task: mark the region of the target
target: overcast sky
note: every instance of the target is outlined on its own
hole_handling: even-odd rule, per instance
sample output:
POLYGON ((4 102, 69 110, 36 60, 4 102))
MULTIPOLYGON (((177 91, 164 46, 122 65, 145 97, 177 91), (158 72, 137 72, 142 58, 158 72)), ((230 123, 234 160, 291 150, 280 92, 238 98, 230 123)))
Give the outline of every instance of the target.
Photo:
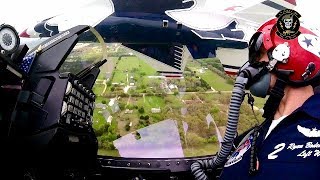
MULTIPOLYGON (((77 6, 77 7, 87 3, 94 0, 2 0, 1 4, 0 19, 0 23, 6 23, 14 26, 17 30, 19 32, 39 21, 62 12, 72 10, 72 7, 77 6)), ((313 4, 318 1, 310 0, 296 0, 298 5, 296 9, 303 17, 309 21, 314 23, 320 26, 320 20, 319 22, 320 12, 319 7, 313 4)))

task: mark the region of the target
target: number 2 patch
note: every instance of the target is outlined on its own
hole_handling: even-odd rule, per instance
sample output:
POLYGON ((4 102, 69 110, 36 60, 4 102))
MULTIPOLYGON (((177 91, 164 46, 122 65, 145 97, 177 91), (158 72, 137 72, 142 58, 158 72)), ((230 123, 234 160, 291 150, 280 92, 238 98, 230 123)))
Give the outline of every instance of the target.
POLYGON ((276 154, 278 153, 284 149, 286 145, 285 143, 279 143, 281 144, 277 144, 274 148, 275 150, 268 155, 268 159, 275 159, 279 156, 276 154))

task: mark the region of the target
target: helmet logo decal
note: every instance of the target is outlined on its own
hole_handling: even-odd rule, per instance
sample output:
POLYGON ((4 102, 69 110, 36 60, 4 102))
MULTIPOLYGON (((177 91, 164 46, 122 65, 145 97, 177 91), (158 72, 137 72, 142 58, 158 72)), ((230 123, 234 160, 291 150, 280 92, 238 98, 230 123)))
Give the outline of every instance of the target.
POLYGON ((300 25, 299 19, 301 16, 299 13, 291 9, 284 9, 286 10, 282 10, 275 16, 278 18, 277 25, 277 35, 284 39, 286 39, 288 40, 296 38, 300 33, 299 29, 300 25))
POLYGON ((319 37, 311 34, 300 34, 302 35, 298 36, 298 41, 300 46, 307 51, 308 51, 320 58, 320 44, 319 37))

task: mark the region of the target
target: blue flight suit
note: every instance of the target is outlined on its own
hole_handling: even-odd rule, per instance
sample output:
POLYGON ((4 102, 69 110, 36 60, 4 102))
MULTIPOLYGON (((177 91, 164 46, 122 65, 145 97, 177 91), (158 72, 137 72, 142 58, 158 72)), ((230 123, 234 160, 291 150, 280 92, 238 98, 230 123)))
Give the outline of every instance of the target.
POLYGON ((266 123, 260 127, 256 143, 256 150, 259 167, 257 172, 253 175, 249 174, 250 160, 251 151, 250 150, 252 143, 253 133, 248 137, 246 139, 233 153, 225 164, 221 175, 221 179, 239 179, 243 180, 250 179, 264 179, 268 180, 287 179, 302 179, 307 180, 320 179, 320 94, 316 94, 307 99, 305 103, 291 114, 282 120, 271 132, 265 139, 265 136, 271 123, 271 122, 266 123))

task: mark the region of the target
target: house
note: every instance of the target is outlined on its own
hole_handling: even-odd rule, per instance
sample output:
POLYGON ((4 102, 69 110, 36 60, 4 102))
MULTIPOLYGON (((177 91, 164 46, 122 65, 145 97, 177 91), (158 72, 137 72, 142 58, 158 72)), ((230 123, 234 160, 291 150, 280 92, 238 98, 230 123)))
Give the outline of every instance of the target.
POLYGON ((111 124, 113 117, 111 116, 109 116, 107 120, 107 123, 111 124))
POLYGON ((111 98, 109 103, 107 104, 110 106, 113 113, 120 111, 120 108, 118 104, 117 98, 111 98))
POLYGON ((95 103, 95 107, 99 109, 105 109, 106 107, 106 105, 101 103, 95 103))
POLYGON ((133 110, 126 109, 125 112, 125 114, 132 114, 133 112, 133 110))
POLYGON ((104 110, 102 114, 105 120, 107 121, 110 115, 109 111, 105 110, 104 110))
POLYGON ((160 107, 158 108, 151 108, 151 112, 154 113, 160 113, 161 111, 160 107))
POLYGON ((172 89, 178 89, 177 85, 173 84, 169 84, 169 88, 172 89))

